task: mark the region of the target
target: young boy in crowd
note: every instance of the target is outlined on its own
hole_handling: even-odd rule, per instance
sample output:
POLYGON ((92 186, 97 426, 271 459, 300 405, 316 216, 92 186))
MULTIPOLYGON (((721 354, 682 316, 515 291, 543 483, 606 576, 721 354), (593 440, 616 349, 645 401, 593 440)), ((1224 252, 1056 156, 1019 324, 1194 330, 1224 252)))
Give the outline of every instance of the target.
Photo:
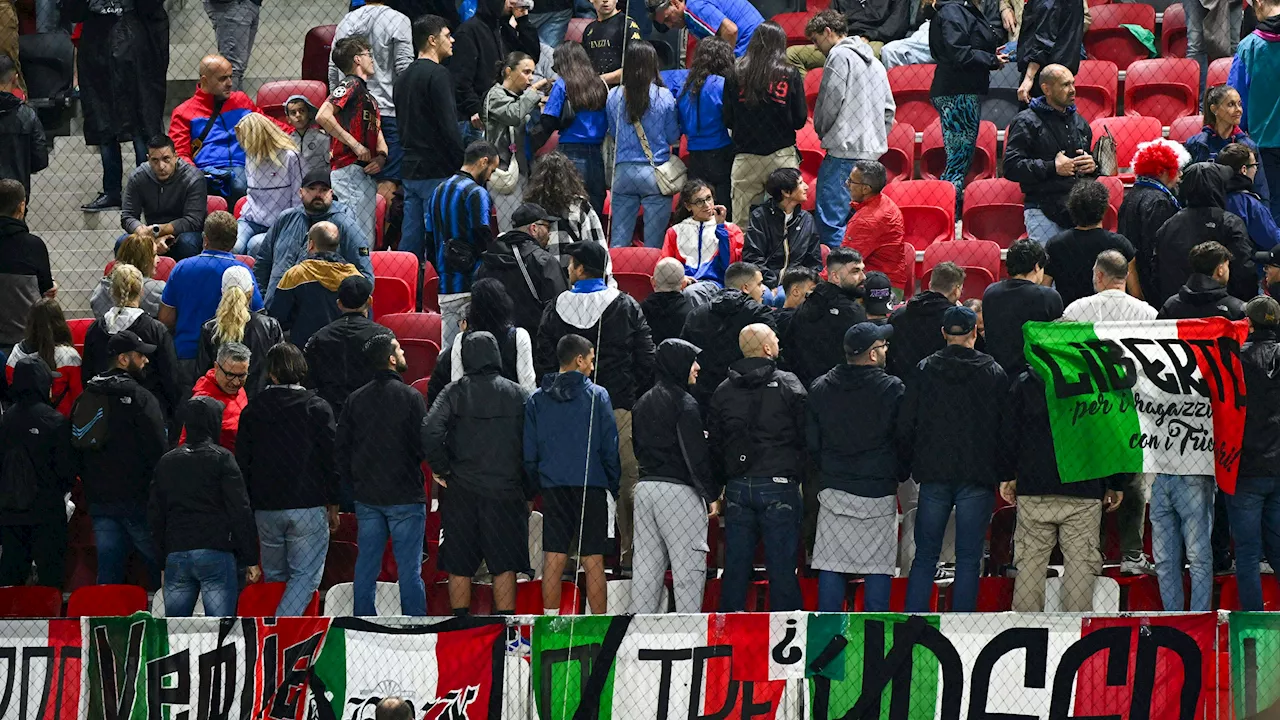
POLYGON ((344 74, 344 78, 334 89, 317 114, 317 121, 331 136, 331 181, 334 192, 358 226, 373 238, 377 187, 376 176, 387 160, 388 150, 381 128, 378 103, 367 87, 367 80, 373 75, 374 65, 368 41, 359 35, 341 39, 334 44, 332 55, 334 63, 344 74))
POLYGON ((304 177, 314 170, 328 170, 330 163, 330 148, 331 138, 315 120, 318 110, 305 95, 293 95, 286 100, 285 107, 287 120, 294 129, 290 136, 298 146, 302 157, 304 177))

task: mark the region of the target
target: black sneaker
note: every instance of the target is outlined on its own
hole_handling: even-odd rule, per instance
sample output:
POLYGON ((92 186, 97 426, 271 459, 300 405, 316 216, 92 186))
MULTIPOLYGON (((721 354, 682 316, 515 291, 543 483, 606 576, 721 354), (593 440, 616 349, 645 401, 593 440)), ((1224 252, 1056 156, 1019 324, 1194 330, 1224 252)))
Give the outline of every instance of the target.
POLYGON ((113 198, 102 192, 96 199, 91 202, 81 206, 82 212, 101 212, 121 209, 121 203, 120 198, 113 198))

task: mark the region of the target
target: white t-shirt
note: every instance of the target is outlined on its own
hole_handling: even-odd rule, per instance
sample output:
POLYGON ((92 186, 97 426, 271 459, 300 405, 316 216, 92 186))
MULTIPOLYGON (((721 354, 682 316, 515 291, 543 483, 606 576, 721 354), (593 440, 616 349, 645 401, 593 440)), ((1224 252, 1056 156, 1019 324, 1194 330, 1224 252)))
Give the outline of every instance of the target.
POLYGON ((1063 312, 1062 320, 1080 322, 1131 321, 1156 320, 1157 310, 1147 303, 1119 290, 1109 289, 1072 302, 1063 312))

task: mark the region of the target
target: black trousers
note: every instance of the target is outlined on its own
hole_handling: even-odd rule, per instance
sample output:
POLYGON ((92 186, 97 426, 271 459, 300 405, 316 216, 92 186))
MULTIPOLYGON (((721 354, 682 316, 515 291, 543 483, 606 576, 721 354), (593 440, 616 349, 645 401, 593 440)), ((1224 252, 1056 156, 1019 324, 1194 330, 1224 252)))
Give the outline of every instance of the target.
POLYGON ((64 578, 65 558, 68 545, 68 531, 66 522, 54 522, 37 525, 12 525, 0 527, 0 541, 3 545, 3 551, 0 555, 0 586, 24 585, 30 574, 32 561, 37 565, 37 585, 61 588, 64 578))

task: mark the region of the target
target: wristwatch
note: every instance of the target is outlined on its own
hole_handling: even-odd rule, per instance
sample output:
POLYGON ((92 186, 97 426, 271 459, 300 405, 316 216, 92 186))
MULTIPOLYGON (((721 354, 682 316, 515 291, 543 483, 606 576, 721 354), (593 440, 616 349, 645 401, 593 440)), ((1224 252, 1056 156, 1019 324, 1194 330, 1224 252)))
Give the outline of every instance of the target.
POLYGON ((158 237, 160 233, 161 226, 158 224, 154 224, 149 227, 153 235, 158 237))

